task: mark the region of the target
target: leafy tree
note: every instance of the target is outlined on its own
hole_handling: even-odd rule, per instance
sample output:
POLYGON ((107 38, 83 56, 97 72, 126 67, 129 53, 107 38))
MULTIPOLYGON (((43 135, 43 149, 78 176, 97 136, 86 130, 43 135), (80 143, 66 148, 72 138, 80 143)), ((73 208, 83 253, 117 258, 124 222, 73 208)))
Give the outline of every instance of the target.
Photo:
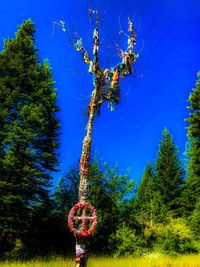
POLYGON ((47 61, 41 62, 37 55, 38 50, 34 47, 35 40, 33 36, 35 32, 34 24, 31 20, 27 20, 22 25, 18 27, 18 31, 13 39, 4 40, 4 49, 0 54, 0 166, 1 170, 0 185, 0 246, 4 247, 2 252, 12 247, 13 240, 21 236, 23 232, 27 229, 30 216, 33 208, 35 204, 46 199, 49 193, 48 188, 50 186, 51 174, 55 170, 58 163, 58 157, 57 150, 59 146, 59 120, 55 117, 59 109, 56 103, 57 97, 55 91, 53 77, 51 70, 47 61))
POLYGON ((117 230, 117 229, 123 222, 125 220, 124 215, 126 211, 124 205, 124 201, 129 194, 133 191, 134 183, 129 176, 130 175, 129 171, 124 175, 120 174, 118 168, 118 164, 112 169, 107 163, 101 164, 97 158, 95 158, 91 167, 91 172, 89 178, 90 183, 88 199, 94 206, 97 212, 98 218, 98 226, 94 238, 90 242, 90 246, 93 251, 95 246, 95 251, 101 251, 108 254, 108 238, 105 238, 105 236, 109 237, 113 233, 117 230))
POLYGON ((196 84, 196 88, 194 88, 192 93, 190 93, 189 100, 190 105, 188 108, 191 112, 188 119, 185 121, 190 125, 187 127, 188 133, 188 138, 187 149, 186 153, 188 157, 187 174, 186 185, 183 196, 184 208, 184 212, 187 217, 191 215, 195 208, 196 203, 200 201, 200 144, 200 71, 198 74, 198 79, 196 84))
POLYGON ((160 142, 159 149, 155 163, 155 177, 154 181, 155 191, 158 191, 162 201, 168 212, 168 215, 175 217, 180 216, 181 210, 181 193, 183 189, 184 179, 184 171, 181 165, 181 160, 178 156, 178 151, 176 146, 172 138, 167 129, 163 130, 163 136, 160 142))
MULTIPOLYGON (((90 251, 108 252, 108 238, 104 238, 115 232, 124 219, 125 210, 123 208, 125 206, 123 201, 130 192, 132 192, 134 183, 130 179, 129 174, 121 175, 118 170, 118 165, 112 168, 106 164, 103 164, 95 157, 91 164, 89 177, 88 200, 95 208, 98 216, 98 225, 94 237, 89 242, 90 251)), ((67 174, 65 174, 59 182, 54 195, 55 200, 58 205, 57 213, 62 214, 64 208, 66 212, 63 218, 67 216, 70 207, 70 209, 77 203, 79 179, 79 170, 78 166, 74 166, 67 174)))

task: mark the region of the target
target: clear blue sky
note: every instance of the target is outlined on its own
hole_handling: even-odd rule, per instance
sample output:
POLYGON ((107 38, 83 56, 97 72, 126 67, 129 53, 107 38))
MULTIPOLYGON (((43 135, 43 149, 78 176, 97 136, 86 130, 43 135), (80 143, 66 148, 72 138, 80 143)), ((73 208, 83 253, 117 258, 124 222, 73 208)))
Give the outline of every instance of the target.
MULTIPOLYGON (((184 119, 188 117, 188 112, 186 108, 189 94, 195 86, 197 73, 200 69, 200 0, 170 0, 166 1, 156 0, 129 0, 103 1, 99 0, 101 22, 100 37, 105 40, 100 48, 102 65, 109 58, 110 67, 117 62, 117 51, 113 49, 107 49, 107 45, 114 46, 111 31, 117 40, 119 36, 119 17, 121 13, 121 23, 124 31, 127 31, 127 16, 134 18, 136 28, 138 31, 136 53, 140 48, 143 39, 144 47, 140 55, 140 59, 134 70, 144 71, 143 78, 126 78, 121 84, 121 102, 113 114, 107 107, 106 103, 102 109, 101 116, 96 118, 94 126, 92 148, 93 153, 97 151, 100 157, 112 165, 118 162, 122 173, 129 167, 133 169, 132 177, 139 180, 149 159, 152 165, 158 150, 158 144, 165 126, 173 136, 182 157, 185 150, 185 144, 187 140, 184 119), (108 57, 109 51, 116 57, 108 57)), ((41 60, 48 58, 55 78, 59 104, 61 109, 59 116, 61 120, 62 127, 60 167, 61 173, 54 175, 54 185, 63 171, 67 171, 70 165, 80 158, 86 123, 82 115, 83 110, 88 104, 90 95, 93 89, 91 74, 80 74, 74 67, 81 72, 88 72, 88 66, 82 63, 80 55, 70 44, 64 33, 57 27, 52 37, 53 22, 61 20, 68 22, 70 20, 88 50, 92 51, 92 38, 93 28, 89 20, 88 8, 96 9, 97 1, 73 0, 58 0, 54 1, 46 0, 24 0, 14 1, 0 0, 0 34, 1 38, 13 37, 18 25, 22 24, 23 20, 31 18, 35 24, 37 32, 35 36, 37 41, 36 45, 39 50, 39 56, 41 60)), ((120 44, 126 47, 127 39, 122 36, 120 44)), ((0 42, 0 48, 3 48, 3 41, 0 42)))

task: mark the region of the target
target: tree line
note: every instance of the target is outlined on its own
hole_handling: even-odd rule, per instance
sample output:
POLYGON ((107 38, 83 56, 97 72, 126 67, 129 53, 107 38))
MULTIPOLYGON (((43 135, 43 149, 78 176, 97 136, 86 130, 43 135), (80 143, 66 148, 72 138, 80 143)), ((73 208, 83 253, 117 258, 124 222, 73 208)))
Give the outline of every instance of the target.
MULTIPOLYGON (((30 19, 20 25, 14 39, 4 40, 4 48, 0 54, 0 191, 0 255, 1 259, 10 258, 44 256, 54 254, 69 255, 74 252, 74 245, 75 241, 67 226, 67 216, 69 211, 78 201, 79 169, 78 162, 71 166, 69 172, 63 174, 53 193, 51 189, 52 183, 52 172, 56 172, 59 162, 58 157, 59 139, 61 126, 57 115, 59 110, 52 71, 47 60, 41 62, 38 56, 34 36, 35 31, 34 24, 30 19)), ((181 253, 199 252, 200 247, 200 105, 200 73, 198 73, 198 80, 195 89, 189 94, 190 112, 187 120, 188 140, 186 147, 186 168, 184 168, 172 135, 165 128, 162 134, 157 155, 153 163, 148 162, 138 187, 129 170, 125 174, 121 174, 117 165, 112 167, 100 160, 95 156, 91 161, 89 180, 89 202, 95 206, 98 216, 98 225, 95 236, 88 242, 88 248, 93 253, 102 253, 112 255, 140 255, 144 253, 150 253, 154 251, 174 255, 181 253)))

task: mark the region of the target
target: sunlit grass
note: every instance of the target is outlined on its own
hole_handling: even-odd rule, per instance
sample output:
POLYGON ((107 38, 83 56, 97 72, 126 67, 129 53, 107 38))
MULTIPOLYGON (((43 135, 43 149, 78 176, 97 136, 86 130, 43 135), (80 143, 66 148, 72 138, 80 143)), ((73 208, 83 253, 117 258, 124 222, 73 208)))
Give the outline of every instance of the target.
MULTIPOLYGON (((164 256, 155 254, 136 258, 130 257, 125 258, 123 257, 119 258, 105 257, 93 257, 89 258, 87 267, 132 267, 149 266, 153 267, 157 266, 160 267, 164 266, 169 267, 200 267, 200 254, 196 255, 187 255, 175 257, 164 256)), ((28 261, 23 263, 19 261, 17 262, 4 262, 0 263, 0 267, 74 267, 74 259, 66 259, 59 257, 57 258, 52 258, 48 260, 42 260, 40 259, 28 261)))
POLYGON ((46 260, 38 259, 28 261, 24 262, 18 261, 13 262, 5 261, 7 262, 2 262, 0 263, 0 267, 70 267, 75 265, 73 259, 66 259, 59 257, 53 257, 51 258, 46 260))

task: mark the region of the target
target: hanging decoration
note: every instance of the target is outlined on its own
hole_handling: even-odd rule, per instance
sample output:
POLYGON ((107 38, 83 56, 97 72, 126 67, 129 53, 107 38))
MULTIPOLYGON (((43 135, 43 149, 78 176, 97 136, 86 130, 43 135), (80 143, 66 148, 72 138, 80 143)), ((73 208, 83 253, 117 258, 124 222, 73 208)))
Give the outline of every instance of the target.
POLYGON ((120 79, 125 77, 133 73, 133 65, 140 54, 135 54, 133 51, 136 43, 135 39, 136 37, 133 26, 133 22, 128 18, 128 34, 124 33, 120 28, 120 34, 123 33, 128 39, 128 45, 126 50, 124 51, 120 49, 118 44, 115 45, 118 51, 118 55, 120 58, 121 62, 115 66, 109 69, 107 68, 103 69, 100 67, 98 54, 100 45, 99 34, 99 11, 89 9, 89 18, 94 27, 93 38, 93 60, 89 55, 88 51, 84 47, 82 39, 76 31, 71 37, 67 32, 64 21, 54 22, 54 25, 58 25, 67 36, 71 44, 77 51, 81 53, 83 63, 88 65, 88 72, 93 75, 93 81, 94 89, 91 95, 91 99, 88 105, 89 120, 86 128, 87 130, 87 134, 84 139, 83 144, 82 153, 80 161, 80 173, 79 196, 79 202, 70 210, 68 218, 68 225, 70 230, 74 235, 76 239, 76 254, 75 267, 86 267, 87 261, 87 254, 85 240, 94 234, 97 224, 97 217, 95 209, 92 205, 87 203, 88 191, 88 181, 90 164, 91 138, 92 126, 95 114, 101 115, 100 114, 101 105, 106 101, 108 101, 108 105, 113 113, 116 107, 120 102, 120 79), (96 22, 94 22, 94 16, 96 16, 96 22), (87 216, 89 212, 91 216, 87 216))
MULTIPOLYGON (((127 50, 123 52, 116 43, 115 47, 119 50, 118 55, 121 59, 121 63, 110 69, 102 69, 100 68, 98 55, 100 43, 99 38, 99 32, 98 28, 99 24, 99 12, 94 10, 89 9, 89 14, 90 20, 94 26, 94 22, 93 17, 96 13, 96 26, 94 30, 93 37, 93 53, 94 57, 92 61, 89 54, 84 47, 81 38, 77 39, 78 33, 75 33, 76 37, 76 41, 73 45, 77 51, 81 52, 82 58, 84 64, 89 64, 88 72, 93 74, 93 83, 95 87, 95 93, 93 92, 91 96, 93 99, 96 106, 96 112, 100 115, 100 108, 102 104, 106 101, 108 101, 111 111, 115 111, 114 106, 117 106, 120 102, 120 88, 119 86, 120 78, 126 77, 133 73, 133 64, 140 55, 133 52, 136 42, 135 40, 136 36, 134 30, 133 23, 128 16, 128 35, 121 30, 120 29, 120 34, 123 33, 128 37, 128 43, 127 50)), ((54 22, 61 27, 62 31, 67 32, 63 21, 58 22, 60 23, 54 22)), ((91 106, 91 100, 88 106, 88 114, 91 106)))

